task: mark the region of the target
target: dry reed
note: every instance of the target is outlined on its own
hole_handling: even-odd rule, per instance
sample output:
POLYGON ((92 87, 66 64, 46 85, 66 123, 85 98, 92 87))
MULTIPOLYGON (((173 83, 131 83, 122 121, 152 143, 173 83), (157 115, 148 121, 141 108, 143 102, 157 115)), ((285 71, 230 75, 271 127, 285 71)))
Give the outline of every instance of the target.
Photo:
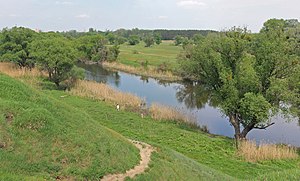
POLYGON ((153 103, 150 108, 149 111, 152 118, 156 120, 170 120, 179 121, 187 123, 196 123, 195 118, 192 116, 186 113, 182 110, 181 110, 168 106, 161 105, 157 103, 153 103))
POLYGON ((120 91, 118 91, 103 83, 98 83, 93 81, 79 80, 75 85, 75 87, 70 90, 71 94, 83 97, 86 97, 98 100, 107 101, 114 104, 119 104, 121 108, 121 109, 132 108, 138 109, 143 102, 143 100, 137 96, 134 95, 129 93, 124 93, 120 91))
POLYGON ((239 143, 239 147, 238 154, 244 157, 247 161, 252 162, 262 161, 265 160, 286 159, 294 159, 298 158, 298 155, 295 148, 289 147, 284 145, 264 144, 260 144, 258 147, 254 141, 242 141, 239 143))
POLYGON ((39 81, 37 78, 38 77, 45 76, 45 73, 44 73, 40 71, 36 68, 34 68, 30 70, 26 68, 21 68, 12 63, 8 62, 0 62, 0 73, 2 73, 14 78, 16 78, 27 83, 29 85, 36 87, 38 87, 39 81))
POLYGON ((4 73, 5 74, 15 78, 26 77, 35 77, 43 75, 38 69, 34 68, 30 70, 25 68, 20 68, 15 65, 15 64, 7 62, 1 62, 0 65, 0 72, 4 73))
POLYGON ((106 68, 118 70, 129 73, 136 74, 143 76, 155 78, 162 80, 169 81, 178 81, 182 79, 178 76, 172 75, 174 74, 170 71, 162 71, 164 72, 159 71, 154 67, 150 66, 146 69, 142 67, 134 67, 118 63, 114 62, 103 62, 102 65, 106 68))

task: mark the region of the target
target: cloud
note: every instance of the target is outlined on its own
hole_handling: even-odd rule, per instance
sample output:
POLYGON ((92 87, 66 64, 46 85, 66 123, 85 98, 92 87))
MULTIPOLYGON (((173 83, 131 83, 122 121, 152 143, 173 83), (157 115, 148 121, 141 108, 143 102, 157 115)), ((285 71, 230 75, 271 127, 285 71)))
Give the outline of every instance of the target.
POLYGON ((90 18, 90 16, 86 14, 79 14, 81 15, 77 15, 76 18, 90 18))
POLYGON ((206 7, 206 3, 205 3, 200 0, 180 0, 176 3, 178 7, 180 7, 188 9, 203 7, 206 7))
POLYGON ((10 14, 7 16, 12 17, 19 17, 19 15, 15 14, 10 14))
POLYGON ((158 19, 163 20, 168 19, 168 17, 166 16, 158 16, 158 19))
POLYGON ((70 1, 56 1, 55 4, 58 5, 71 5, 74 3, 70 1))

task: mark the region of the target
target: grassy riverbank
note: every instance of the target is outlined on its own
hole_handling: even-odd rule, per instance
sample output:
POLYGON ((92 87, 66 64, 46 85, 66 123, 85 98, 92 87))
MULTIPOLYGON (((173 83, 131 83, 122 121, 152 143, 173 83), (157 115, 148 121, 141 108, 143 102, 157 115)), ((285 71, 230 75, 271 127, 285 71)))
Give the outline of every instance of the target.
POLYGON ((177 71, 178 67, 177 57, 180 52, 182 48, 179 46, 174 46, 173 41, 164 41, 159 45, 154 45, 150 47, 145 47, 145 43, 141 42, 135 46, 126 44, 120 45, 120 54, 118 58, 117 62, 112 63, 106 62, 103 63, 103 66, 110 69, 119 70, 129 73, 135 74, 147 77, 150 77, 166 81, 180 81, 182 78, 174 74, 177 71))
MULTIPOLYGON (((95 101, 82 98, 68 97, 64 100, 74 106, 91 114, 94 119, 98 120, 104 125, 118 132, 123 135, 132 139, 137 139, 155 145, 160 148, 165 149, 170 149, 180 153, 199 164, 207 166, 213 170, 217 170, 238 179, 245 179, 268 178, 268 174, 277 179, 276 175, 286 176, 286 178, 300 178, 300 172, 296 170, 299 169, 300 159, 292 159, 267 161, 263 161, 256 163, 247 162, 237 154, 235 148, 233 140, 231 139, 220 136, 213 136, 188 127, 187 125, 176 122, 164 121, 154 121, 149 117, 142 119, 136 114, 123 111, 119 112, 116 114, 112 114, 114 107, 108 106, 103 102, 95 101), (288 172, 294 173, 290 176, 289 174, 285 175, 288 172)), ((151 170, 155 170, 161 166, 153 163, 151 170)), ((140 178, 152 178, 149 173, 140 178)), ((59 94, 54 92, 50 92, 55 95, 59 97, 59 94)))
POLYGON ((138 163, 138 150, 128 142, 126 138, 147 142, 158 149, 151 157, 150 168, 143 174, 137 176, 132 180, 300 180, 300 159, 288 159, 252 162, 247 161, 237 153, 233 140, 225 137, 211 135, 195 129, 184 123, 164 120, 158 121, 148 117, 142 118, 139 114, 122 110, 117 112, 114 105, 99 99, 80 97, 61 91, 45 89, 46 82, 42 79, 37 77, 20 77, 21 81, 35 84, 30 87, 19 81, 0 74, 0 116, 0 140, 3 146, 0 150, 0 180, 19 180, 23 179, 32 180, 53 180, 58 176, 63 179, 79 179, 88 178, 92 180, 98 179, 108 173, 122 172, 132 167, 138 163))

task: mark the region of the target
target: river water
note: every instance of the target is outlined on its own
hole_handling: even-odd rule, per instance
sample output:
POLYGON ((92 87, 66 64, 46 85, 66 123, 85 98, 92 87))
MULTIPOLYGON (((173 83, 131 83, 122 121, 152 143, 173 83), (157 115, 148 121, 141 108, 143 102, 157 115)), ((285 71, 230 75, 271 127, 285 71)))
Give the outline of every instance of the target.
MULTIPOLYGON (((213 102, 208 101, 208 97, 209 93, 203 87, 189 83, 166 83, 150 78, 146 78, 118 71, 109 71, 98 65, 88 65, 80 64, 78 65, 86 70, 86 79, 105 83, 113 87, 118 90, 125 92, 129 92, 145 99, 147 106, 154 102, 175 107, 195 116, 199 125, 206 125, 210 133, 215 134, 233 137, 234 133, 233 127, 230 124, 227 117, 223 115, 219 109, 215 106, 213 102)), ((253 139, 259 142, 261 141, 269 143, 282 143, 294 145, 300 147, 300 127, 297 120, 286 122, 284 118, 277 116, 271 119, 275 124, 265 130, 252 130, 247 136, 247 138, 253 139)))

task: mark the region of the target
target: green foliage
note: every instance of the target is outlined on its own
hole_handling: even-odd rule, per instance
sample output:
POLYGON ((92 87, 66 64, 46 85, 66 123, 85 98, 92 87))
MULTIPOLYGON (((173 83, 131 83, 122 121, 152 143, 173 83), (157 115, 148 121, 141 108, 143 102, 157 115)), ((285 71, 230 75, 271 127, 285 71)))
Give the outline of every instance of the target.
POLYGON ((106 36, 106 37, 108 40, 110 44, 114 44, 116 40, 116 36, 112 33, 110 31, 106 36))
POLYGON ((150 35, 146 35, 143 40, 145 43, 145 47, 151 47, 149 46, 154 45, 154 37, 150 35))
POLYGON ((177 36, 176 35, 174 39, 175 41, 175 46, 179 46, 182 42, 183 37, 178 35, 177 36))
POLYGON ((10 29, 5 28, 1 31, 0 42, 0 59, 6 61, 11 61, 15 63, 21 68, 25 67, 29 68, 33 68, 34 66, 34 61, 31 56, 29 50, 29 45, 35 38, 37 36, 35 32, 27 28, 19 27, 14 27, 10 29))
POLYGON ((194 44, 198 44, 202 42, 205 38, 203 35, 199 34, 195 34, 192 38, 194 44))
POLYGON ((112 62, 110 61, 116 61, 119 55, 120 51, 119 49, 121 48, 117 45, 112 45, 114 46, 109 47, 109 54, 108 61, 112 62))
POLYGON ((65 80, 69 77, 69 74, 74 66, 76 54, 70 42, 63 38, 44 38, 46 39, 36 40, 30 45, 30 51, 33 57, 36 61, 40 69, 47 71, 49 76, 49 80, 55 83, 58 88, 60 83, 65 80))
POLYGON ((92 60, 96 58, 93 58, 93 57, 104 49, 105 45, 107 42, 105 38, 103 36, 99 35, 86 35, 79 38, 75 40, 77 50, 79 51, 79 59, 84 60, 92 60))
POLYGON ((161 35, 159 33, 155 33, 154 36, 155 43, 158 45, 161 44, 162 40, 161 35))
POLYGON ((234 28, 220 34, 213 34, 208 36, 204 39, 185 55, 189 55, 182 59, 180 63, 185 76, 201 81, 209 89, 213 91, 212 96, 213 99, 219 99, 219 107, 222 108, 223 113, 228 116, 231 123, 235 129, 235 134, 236 138, 244 138, 250 130, 257 128, 259 129, 269 127, 268 119, 274 114, 280 112, 288 115, 293 113, 298 114, 294 110, 299 109, 299 90, 295 81, 296 75, 299 74, 300 58, 294 44, 289 40, 287 32, 292 33, 285 28, 286 24, 284 20, 271 19, 264 23, 264 25, 259 34, 251 35, 246 29, 234 28), (241 125, 243 126, 240 131, 241 125))
POLYGON ((78 79, 84 79, 85 77, 85 70, 76 66, 74 66, 68 74, 68 78, 64 81, 64 87, 65 85, 64 89, 68 89, 69 90, 73 87, 74 87, 76 82, 77 82, 78 79))
POLYGON ((129 46, 130 45, 135 45, 139 43, 140 41, 140 40, 139 36, 135 35, 131 35, 128 39, 129 46))
POLYGON ((123 44, 128 40, 125 38, 120 36, 116 36, 115 43, 114 41, 115 45, 119 45, 123 44))

